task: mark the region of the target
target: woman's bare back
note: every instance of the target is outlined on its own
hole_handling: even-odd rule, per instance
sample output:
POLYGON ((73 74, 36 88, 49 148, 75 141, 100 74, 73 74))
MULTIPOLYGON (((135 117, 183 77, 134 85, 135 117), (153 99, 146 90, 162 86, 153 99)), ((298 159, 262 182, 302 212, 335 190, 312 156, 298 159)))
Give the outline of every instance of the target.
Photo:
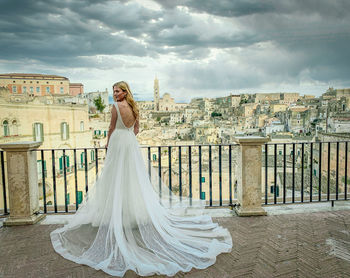
POLYGON ((121 119, 125 126, 125 127, 130 128, 134 124, 136 119, 135 118, 133 111, 129 104, 128 104, 126 100, 122 100, 124 101, 117 102, 117 103, 121 117, 123 119, 121 119))

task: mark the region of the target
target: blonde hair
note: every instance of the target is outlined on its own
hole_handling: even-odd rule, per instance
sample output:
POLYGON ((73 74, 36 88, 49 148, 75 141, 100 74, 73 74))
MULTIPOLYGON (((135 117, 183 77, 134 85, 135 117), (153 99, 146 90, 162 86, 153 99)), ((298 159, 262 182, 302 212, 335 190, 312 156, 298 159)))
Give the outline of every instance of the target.
POLYGON ((125 98, 127 102, 131 107, 133 111, 133 113, 136 119, 140 118, 139 117, 139 110, 137 104, 133 98, 133 96, 129 87, 128 83, 124 81, 119 81, 113 85, 113 88, 116 87, 120 88, 123 91, 127 93, 125 98))

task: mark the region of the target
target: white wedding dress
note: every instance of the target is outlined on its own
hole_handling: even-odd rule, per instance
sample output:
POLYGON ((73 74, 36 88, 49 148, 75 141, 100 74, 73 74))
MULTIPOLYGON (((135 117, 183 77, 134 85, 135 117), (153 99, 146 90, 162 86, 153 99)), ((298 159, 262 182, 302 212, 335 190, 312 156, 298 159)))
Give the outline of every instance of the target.
POLYGON ((123 276, 128 269, 132 270, 142 276, 157 274, 172 276, 180 271, 187 272, 194 268, 204 269, 215 263, 217 255, 223 252, 230 252, 232 247, 232 239, 228 230, 213 222, 210 216, 205 214, 203 203, 199 200, 192 200, 186 197, 180 199, 163 184, 160 189, 150 178, 138 143, 133 131, 134 127, 127 128, 123 123, 119 109, 118 104, 114 103, 118 115, 115 129, 111 135, 103 169, 78 210, 65 226, 52 231, 50 235, 54 250, 67 259, 80 264, 84 264, 114 276, 123 276))

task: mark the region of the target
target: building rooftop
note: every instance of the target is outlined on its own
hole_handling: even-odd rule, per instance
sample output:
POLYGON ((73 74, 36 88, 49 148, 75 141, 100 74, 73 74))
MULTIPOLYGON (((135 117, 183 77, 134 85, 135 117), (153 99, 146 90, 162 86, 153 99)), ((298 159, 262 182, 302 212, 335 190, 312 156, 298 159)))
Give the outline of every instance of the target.
POLYGON ((9 73, 5 74, 0 74, 0 78, 31 78, 42 79, 40 78, 47 79, 61 79, 68 80, 68 78, 61 76, 55 75, 39 74, 21 73, 9 73))

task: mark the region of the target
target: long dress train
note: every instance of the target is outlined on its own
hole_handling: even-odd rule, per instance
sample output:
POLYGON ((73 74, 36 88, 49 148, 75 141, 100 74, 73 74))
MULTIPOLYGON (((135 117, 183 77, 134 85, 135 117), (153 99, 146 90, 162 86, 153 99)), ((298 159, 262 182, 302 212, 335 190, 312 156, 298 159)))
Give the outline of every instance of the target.
POLYGON ((213 222, 211 217, 203 213, 203 204, 197 201, 197 212, 191 214, 191 208, 196 207, 196 201, 186 197, 180 198, 163 185, 163 189, 152 184, 138 143, 132 127, 128 128, 123 123, 117 103, 113 103, 117 110, 117 120, 116 127, 110 137, 108 149, 103 168, 94 185, 90 187, 87 196, 75 214, 64 227, 52 231, 50 235, 54 250, 65 258, 80 264, 84 264, 114 276, 123 276, 128 269, 132 270, 143 277, 154 274, 174 275, 179 271, 187 272, 192 268, 204 269, 215 263, 217 255, 223 252, 230 252, 232 247, 232 239, 228 230, 213 222))

